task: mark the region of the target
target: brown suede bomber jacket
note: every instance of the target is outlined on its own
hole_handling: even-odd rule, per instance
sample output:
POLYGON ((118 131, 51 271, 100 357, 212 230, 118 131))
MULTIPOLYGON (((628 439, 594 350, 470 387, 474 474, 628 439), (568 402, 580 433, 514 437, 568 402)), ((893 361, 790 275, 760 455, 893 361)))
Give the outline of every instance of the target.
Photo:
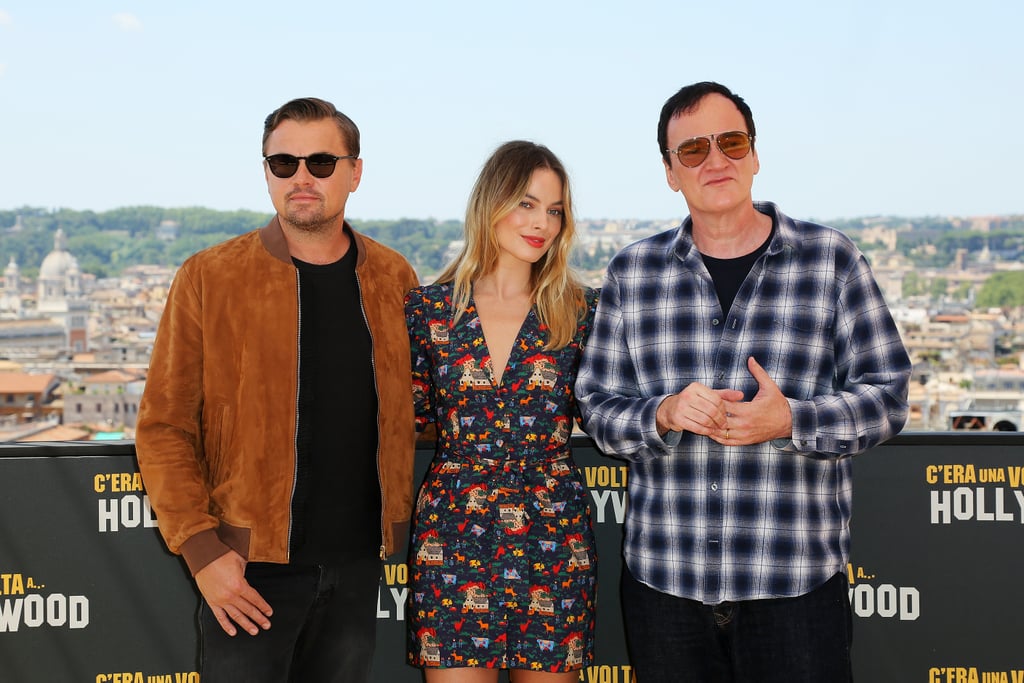
MULTIPOLYGON (((184 262, 172 284, 156 339, 136 428, 136 446, 139 468, 161 532, 170 550, 183 556, 193 574, 232 548, 249 561, 288 562, 291 525, 291 503, 296 463, 296 409, 298 389, 298 272, 292 261, 277 217, 266 226, 200 252, 184 262)), ((402 306, 406 292, 419 283, 411 266, 399 253, 351 230, 358 253, 356 270, 362 306, 371 332, 378 404, 378 469, 383 499, 381 557, 393 552, 411 517, 414 444, 414 428, 409 345, 402 306)), ((343 481, 338 483, 338 495, 345 495, 343 481)))

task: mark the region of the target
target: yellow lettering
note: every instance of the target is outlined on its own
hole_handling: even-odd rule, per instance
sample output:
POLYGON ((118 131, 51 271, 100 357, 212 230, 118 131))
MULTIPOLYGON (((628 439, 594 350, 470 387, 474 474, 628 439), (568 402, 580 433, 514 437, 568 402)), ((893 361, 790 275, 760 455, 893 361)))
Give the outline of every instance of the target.
POLYGON ((588 488, 606 488, 610 487, 619 488, 624 488, 627 484, 627 480, 628 466, 590 466, 584 468, 585 477, 588 488))
POLYGON ((1005 476, 1005 470, 1001 468, 981 468, 978 473, 978 478, 981 483, 1001 483, 1006 481, 1005 476))
POLYGON ((631 666, 627 665, 620 666, 600 665, 595 665, 580 671, 579 680, 588 683, 636 683, 636 679, 631 666))
POLYGON ((977 483, 977 477, 975 468, 973 464, 948 464, 946 465, 931 465, 926 467, 926 481, 931 484, 939 483, 952 484, 977 483))
POLYGON ((1022 466, 1011 466, 1007 468, 1010 485, 1015 488, 1021 485, 1022 466))
POLYGON ((25 593, 24 580, 22 573, 5 573, 0 575, 0 585, 2 585, 2 589, 1 593, 5 595, 19 595, 25 593))
POLYGON ((389 585, 393 585, 397 584, 404 585, 408 583, 408 566, 404 563, 399 564, 388 564, 384 565, 385 582, 389 585))
POLYGON ((138 472, 122 472, 118 473, 102 473, 94 475, 94 492, 101 493, 108 491, 113 492, 138 492, 144 490, 141 474, 138 472))

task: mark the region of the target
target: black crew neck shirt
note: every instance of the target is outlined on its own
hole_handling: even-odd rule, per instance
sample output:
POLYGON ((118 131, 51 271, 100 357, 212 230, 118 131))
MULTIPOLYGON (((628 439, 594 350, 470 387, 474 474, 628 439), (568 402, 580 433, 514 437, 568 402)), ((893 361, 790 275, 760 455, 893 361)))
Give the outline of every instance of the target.
POLYGON ((357 251, 353 242, 345 256, 333 264, 313 265, 294 259, 299 279, 299 375, 296 483, 292 503, 291 563, 336 563, 351 559, 377 556, 381 542, 381 493, 377 465, 377 400, 372 359, 372 340, 362 308, 355 270, 357 251))
POLYGON ((723 259, 701 254, 703 261, 713 281, 723 314, 723 318, 727 317, 737 294, 756 261, 767 249, 775 229, 774 224, 767 239, 756 249, 748 254, 734 258, 723 259))

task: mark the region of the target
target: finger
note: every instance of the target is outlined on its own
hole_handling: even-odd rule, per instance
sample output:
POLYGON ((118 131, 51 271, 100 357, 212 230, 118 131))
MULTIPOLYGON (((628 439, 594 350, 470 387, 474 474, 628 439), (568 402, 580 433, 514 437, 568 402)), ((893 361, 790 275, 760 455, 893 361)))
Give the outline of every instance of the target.
POLYGON ((229 636, 233 637, 237 634, 237 630, 231 620, 229 619, 225 610, 221 608, 210 606, 211 609, 218 623, 221 627, 229 636))
POLYGON ((690 426, 684 426, 684 430, 695 434, 709 436, 718 432, 720 430, 715 426, 707 426, 701 423, 691 421, 690 426))
POLYGON ((722 410, 713 415, 709 416, 709 428, 720 431, 726 428, 728 419, 728 415, 723 408, 722 410))
POLYGON ((716 400, 703 403, 699 408, 695 407, 700 413, 700 418, 704 425, 710 429, 715 429, 724 428, 728 415, 726 403, 716 396, 716 400))
POLYGON ((709 416, 697 410, 693 410, 685 415, 680 416, 679 425, 681 430, 702 435, 708 435, 717 431, 718 427, 713 419, 709 416))
MULTIPOLYGON (((257 610, 261 617, 267 617, 272 616, 273 610, 269 604, 264 599, 259 592, 250 586, 240 593, 240 597, 250 604, 257 610)), ((263 620, 267 622, 265 628, 269 628, 269 621, 263 620)))
MULTIPOLYGON (((250 603, 242 608, 242 612, 253 622, 264 630, 269 630, 271 623, 263 609, 260 608, 255 605, 250 603)), ((269 605, 265 608, 269 611, 269 605)))
MULTIPOLYGON (((254 636, 258 634, 260 629, 257 626, 249 617, 246 612, 234 606, 230 606, 225 609, 227 614, 237 625, 250 634, 254 636)), ((255 608, 251 607, 247 611, 256 612, 255 608)), ((229 636, 234 634, 229 632, 229 636)), ((267 627, 270 626, 268 621, 267 627)))
POLYGON ((750 372, 757 382, 759 386, 775 386, 775 382, 767 372, 756 360, 753 356, 748 358, 747 366, 750 372))
POLYGON ((735 441, 733 437, 727 438, 724 430, 718 430, 708 434, 707 436, 714 441, 722 445, 735 445, 735 441))
POLYGON ((714 391, 720 399, 727 402, 733 403, 742 401, 744 397, 742 390, 732 389, 718 389, 714 391))

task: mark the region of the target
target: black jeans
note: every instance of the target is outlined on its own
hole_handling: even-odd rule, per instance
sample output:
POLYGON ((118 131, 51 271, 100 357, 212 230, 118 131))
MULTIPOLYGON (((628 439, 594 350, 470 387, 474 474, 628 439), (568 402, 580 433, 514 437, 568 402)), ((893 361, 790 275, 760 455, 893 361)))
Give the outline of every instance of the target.
POLYGON ((756 600, 710 605, 661 593, 637 581, 624 565, 621 586, 624 618, 631 663, 639 683, 679 682, 694 683, 849 683, 853 680, 850 653, 852 639, 852 614, 845 575, 839 574, 806 595, 793 598, 756 600))
POLYGON ((381 561, 374 559, 339 566, 250 563, 246 569, 246 578, 272 607, 271 628, 252 636, 240 629, 235 637, 227 636, 204 601, 200 607, 199 616, 201 643, 201 678, 204 683, 303 683, 309 682, 362 683, 369 681, 376 636, 376 611, 381 561))

